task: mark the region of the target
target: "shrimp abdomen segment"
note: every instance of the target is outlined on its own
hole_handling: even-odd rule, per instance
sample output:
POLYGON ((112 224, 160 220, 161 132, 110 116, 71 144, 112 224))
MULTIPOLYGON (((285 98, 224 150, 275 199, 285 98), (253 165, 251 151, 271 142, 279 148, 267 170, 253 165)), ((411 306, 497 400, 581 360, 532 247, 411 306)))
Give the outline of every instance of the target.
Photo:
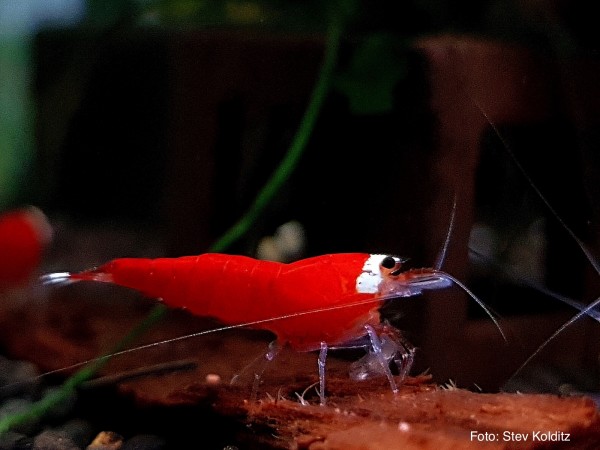
POLYGON ((75 275, 75 278, 109 282, 137 290, 148 297, 159 298, 168 306, 176 308, 183 308, 196 315, 216 318, 225 323, 234 324, 264 319, 270 316, 269 309, 264 307, 265 298, 272 298, 273 283, 281 269, 279 263, 256 260, 248 257, 209 253, 195 256, 150 259, 128 258, 115 259, 94 270, 75 275))

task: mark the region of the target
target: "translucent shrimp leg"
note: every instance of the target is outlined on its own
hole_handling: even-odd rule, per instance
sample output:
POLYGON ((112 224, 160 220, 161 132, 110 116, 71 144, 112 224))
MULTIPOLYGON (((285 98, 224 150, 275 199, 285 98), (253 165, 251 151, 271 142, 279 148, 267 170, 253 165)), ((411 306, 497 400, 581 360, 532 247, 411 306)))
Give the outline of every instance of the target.
POLYGON ((263 355, 262 360, 259 371, 254 373, 254 378, 252 392, 252 402, 256 400, 258 392, 261 379, 267 365, 274 360, 281 351, 281 347, 277 341, 273 341, 269 344, 267 352, 263 355))
POLYGON ((383 351, 383 345, 382 341, 379 337, 371 325, 364 325, 370 339, 372 348, 372 354, 379 365, 382 371, 388 379, 391 388, 394 393, 398 393, 398 388, 393 376, 389 367, 388 359, 383 351))
POLYGON ((320 405, 323 406, 326 404, 325 387, 326 381, 326 360, 328 348, 327 344, 324 340, 321 344, 321 348, 319 353, 318 362, 319 384, 319 393, 320 405))
MULTIPOLYGON (((365 325, 366 336, 368 343, 331 347, 335 349, 367 348, 367 354, 359 360, 351 364, 350 377, 355 380, 362 381, 372 376, 385 375, 389 382, 391 390, 395 393, 399 392, 398 383, 392 373, 389 365, 392 359, 397 366, 399 373, 399 383, 403 381, 413 364, 415 348, 402 339, 398 331, 386 324, 379 333, 372 325, 365 325)), ((325 365, 328 349, 327 343, 322 342, 318 360, 319 374, 319 391, 320 403, 323 407, 326 403, 325 391, 326 381, 325 365)))

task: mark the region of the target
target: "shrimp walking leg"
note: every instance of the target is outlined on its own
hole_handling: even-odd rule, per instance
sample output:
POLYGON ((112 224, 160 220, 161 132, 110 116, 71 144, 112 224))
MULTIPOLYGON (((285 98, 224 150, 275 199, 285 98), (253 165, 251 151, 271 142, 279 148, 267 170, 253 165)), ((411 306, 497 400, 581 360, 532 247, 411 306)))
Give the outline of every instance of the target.
POLYGON ((252 370, 252 389, 251 400, 256 400, 257 395, 264 371, 270 362, 274 360, 280 352, 283 347, 275 340, 269 343, 267 351, 256 358, 248 364, 237 374, 235 374, 232 378, 229 384, 234 385, 241 381, 244 376, 248 371, 252 370))
POLYGON ((258 370, 254 372, 254 376, 251 399, 255 402, 262 377, 262 376, 268 364, 274 360, 281 351, 281 346, 277 341, 273 341, 269 344, 267 352, 263 356, 259 365, 258 370))
POLYGON ((326 360, 328 348, 327 343, 323 341, 321 343, 321 347, 318 360, 319 382, 319 391, 320 405, 323 406, 326 404, 325 389, 325 375, 326 360))

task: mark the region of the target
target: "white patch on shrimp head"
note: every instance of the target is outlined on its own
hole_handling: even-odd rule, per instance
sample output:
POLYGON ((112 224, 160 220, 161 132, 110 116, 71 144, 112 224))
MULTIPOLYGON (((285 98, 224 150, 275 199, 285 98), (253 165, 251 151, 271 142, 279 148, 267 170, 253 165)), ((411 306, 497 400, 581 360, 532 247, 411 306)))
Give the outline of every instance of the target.
POLYGON ((377 254, 371 254, 363 266, 361 274, 356 278, 356 291, 359 293, 378 293, 380 288, 380 284, 383 280, 383 276, 380 269, 380 265, 383 259, 389 255, 377 254))

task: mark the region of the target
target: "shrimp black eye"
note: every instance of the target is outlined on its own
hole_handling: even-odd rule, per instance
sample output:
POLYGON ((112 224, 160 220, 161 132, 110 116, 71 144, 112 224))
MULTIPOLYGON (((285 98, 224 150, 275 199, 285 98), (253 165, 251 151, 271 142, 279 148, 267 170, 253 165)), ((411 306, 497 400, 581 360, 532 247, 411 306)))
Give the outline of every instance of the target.
POLYGON ((380 267, 385 275, 397 276, 407 268, 403 264, 408 260, 406 259, 394 256, 385 256, 380 263, 380 267))
POLYGON ((389 269, 394 269, 397 263, 395 258, 391 256, 386 256, 381 262, 380 264, 382 268, 389 269))

